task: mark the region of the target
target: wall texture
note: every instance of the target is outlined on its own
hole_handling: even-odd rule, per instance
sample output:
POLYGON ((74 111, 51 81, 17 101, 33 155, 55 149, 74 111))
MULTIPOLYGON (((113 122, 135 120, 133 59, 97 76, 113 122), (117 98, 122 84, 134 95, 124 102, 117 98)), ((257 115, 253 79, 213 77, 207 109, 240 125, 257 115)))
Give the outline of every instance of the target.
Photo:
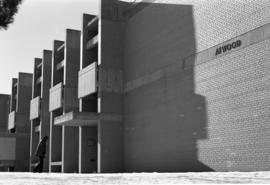
MULTIPOLYGON (((203 141, 199 141, 198 150, 201 161, 215 169, 222 171, 227 171, 238 170, 242 171, 259 170, 270 170, 270 165, 268 161, 269 146, 269 134, 270 130, 269 125, 269 98, 270 85, 269 87, 270 67, 269 55, 270 45, 270 39, 265 40, 248 46, 239 50, 195 66, 195 72, 196 76, 195 80, 197 93, 205 97, 207 101, 208 131, 208 139, 203 141)), ((249 39, 242 36, 242 40, 249 39)))
POLYGON ((5 132, 9 131, 7 130, 8 122, 9 104, 9 100, 10 96, 9 95, 1 94, 0 95, 0 116, 1 114, 0 119, 0 132, 5 132))
MULTIPOLYGON (((269 57, 270 41, 266 38, 257 40, 235 50, 230 51, 223 55, 201 58, 200 52, 206 52, 210 55, 213 49, 226 41, 264 25, 269 22, 270 2, 265 0, 253 1, 216 1, 158 0, 153 3, 146 3, 144 7, 128 18, 125 23, 124 80, 124 167, 125 171, 237 171, 269 170, 270 166, 268 159, 269 147, 269 105, 269 57)), ((255 30, 255 37, 238 37, 244 41, 257 38, 255 30)), ((256 31, 264 33, 268 32, 268 28, 256 31)))

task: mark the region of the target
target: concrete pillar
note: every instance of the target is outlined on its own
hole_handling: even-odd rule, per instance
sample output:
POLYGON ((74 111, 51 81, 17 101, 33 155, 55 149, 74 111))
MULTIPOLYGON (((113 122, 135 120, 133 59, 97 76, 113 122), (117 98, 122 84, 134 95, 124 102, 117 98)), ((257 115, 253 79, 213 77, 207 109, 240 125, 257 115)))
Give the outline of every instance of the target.
MULTIPOLYGON (((40 114, 41 119, 40 126, 41 124, 41 129, 40 138, 44 138, 42 137, 47 136, 49 137, 50 133, 50 114, 48 110, 49 110, 49 91, 51 84, 51 73, 52 55, 52 51, 48 50, 44 50, 43 53, 43 58, 42 75, 43 73, 42 78, 41 97, 41 116, 40 114)), ((44 170, 45 172, 49 171, 49 159, 48 155, 50 152, 49 148, 51 147, 47 146, 47 152, 46 150, 47 156, 44 161, 44 170)), ((46 144, 49 145, 49 142, 46 144)))
POLYGON ((31 121, 31 127, 30 142, 30 151, 29 166, 29 170, 31 173, 32 169, 32 164, 36 163, 38 161, 36 156, 35 155, 36 148, 40 139, 40 135, 39 132, 35 132, 35 129, 33 121, 31 121))
POLYGON ((59 167, 60 166, 56 167, 55 162, 61 162, 62 160, 62 127, 56 126, 54 126, 54 121, 55 113, 49 113, 51 114, 50 118, 51 118, 50 124, 51 122, 50 129, 50 137, 49 141, 50 145, 49 149, 50 153, 49 158, 49 171, 52 172, 59 172, 59 167))
POLYGON ((99 125, 98 126, 98 172, 101 173, 118 173, 123 171, 123 163, 122 161, 123 155, 122 144, 123 146, 122 135, 122 124, 123 123, 119 122, 100 121, 99 125))
MULTIPOLYGON (((124 28, 125 24, 123 10, 124 12, 125 7, 119 4, 117 0, 101 0, 101 20, 99 29, 100 33, 99 52, 99 81, 98 104, 98 111, 101 113, 110 113, 122 116, 123 112, 123 49, 123 42, 124 28)), ((124 168, 123 161, 123 141, 122 120, 116 121, 111 121, 101 120, 98 125, 98 172, 102 173, 119 172, 123 172, 124 168)))
POLYGON ((80 137, 81 141, 80 142, 80 153, 79 155, 81 159, 79 160, 80 162, 79 167, 80 165, 80 173, 93 173, 97 172, 97 126, 83 126, 82 128, 81 126, 80 137))
POLYGON ((62 168, 62 172, 67 173, 77 173, 78 171, 78 155, 79 147, 78 143, 79 143, 78 137, 79 139, 79 134, 78 127, 63 126, 62 135, 62 141, 63 139, 62 148, 62 163, 63 161, 62 168))

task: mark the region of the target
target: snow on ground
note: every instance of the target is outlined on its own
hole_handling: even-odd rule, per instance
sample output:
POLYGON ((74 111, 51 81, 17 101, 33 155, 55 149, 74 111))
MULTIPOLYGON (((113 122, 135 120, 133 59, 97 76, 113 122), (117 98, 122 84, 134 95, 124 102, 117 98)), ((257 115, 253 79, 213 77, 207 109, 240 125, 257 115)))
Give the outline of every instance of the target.
POLYGON ((212 183, 216 184, 221 183, 228 183, 232 184, 239 183, 245 183, 270 184, 270 172, 227 172, 193 173, 130 173, 108 174, 72 174, 50 173, 44 173, 40 174, 36 173, 24 173, 0 172, 0 185, 102 185, 140 185, 145 184, 149 185, 174 184, 185 184, 198 183, 207 184, 212 183))

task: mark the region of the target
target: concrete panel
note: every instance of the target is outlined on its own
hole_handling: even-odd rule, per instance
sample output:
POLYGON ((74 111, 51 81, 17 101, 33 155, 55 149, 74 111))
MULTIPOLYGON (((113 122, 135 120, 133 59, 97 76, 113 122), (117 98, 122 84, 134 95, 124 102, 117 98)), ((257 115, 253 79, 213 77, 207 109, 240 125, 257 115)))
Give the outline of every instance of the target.
POLYGON ((15 111, 13 111, 9 113, 8 122, 8 130, 15 128, 15 111))
POLYGON ((48 50, 43 50, 43 57, 42 74, 45 74, 43 75, 42 76, 42 81, 41 98, 46 102, 48 98, 49 100, 49 95, 48 91, 51 86, 51 78, 52 60, 52 51, 48 50))
POLYGON ((30 135, 30 125, 29 114, 25 115, 27 114, 21 113, 15 113, 15 122, 16 132, 19 133, 24 133, 28 135, 30 135))
POLYGON ((123 170, 123 139, 122 134, 123 132, 122 127, 122 123, 120 122, 104 121, 100 121, 99 125, 98 126, 98 172, 101 173, 111 173, 122 172, 123 170))
POLYGON ((62 115, 54 118, 54 123, 55 125, 72 126, 95 126, 100 120, 111 121, 122 121, 123 119, 121 114, 102 113, 86 112, 80 112, 72 111, 74 112, 69 112, 62 115))
POLYGON ((86 126, 83 126, 82 129, 81 136, 80 134, 81 140, 81 149, 82 147, 81 154, 81 173, 93 173, 97 172, 97 126, 90 127, 86 126))
POLYGON ((49 108, 49 110, 50 112, 57 109, 61 108, 63 106, 62 101, 62 97, 63 85, 61 81, 60 83, 51 88, 50 89, 49 108))
POLYGON ((124 107, 124 115, 125 115, 123 132, 124 136, 124 169, 129 172, 140 171, 157 171, 161 172, 184 171, 211 171, 211 169, 198 160, 197 141, 203 139, 207 139, 206 125, 207 127, 206 103, 203 96, 195 94, 194 90, 193 69, 183 72, 182 59, 197 51, 192 6, 178 3, 165 3, 151 3, 147 4, 127 19, 125 32, 124 67, 124 82, 125 86, 124 107))
POLYGON ((120 69, 111 69, 100 67, 99 70, 99 91, 103 92, 103 91, 107 92, 118 93, 122 93, 123 89, 123 71, 120 69))
MULTIPOLYGON (((103 0, 101 3, 101 20, 99 30, 100 37, 99 44, 99 79, 98 106, 98 113, 106 113, 122 115, 123 113, 123 80, 124 76, 123 71, 123 53, 125 45, 125 40, 123 37, 125 34, 125 24, 123 20, 123 10, 116 1, 103 0)), ((115 121, 101 120, 98 126, 98 172, 104 173, 117 172, 121 172, 124 170, 123 161, 123 144, 122 121, 115 121)))
POLYGON ((39 117, 40 113, 40 98, 39 96, 35 98, 30 101, 30 119, 34 119, 39 117))
POLYGON ((0 116, 1 114, 0 119, 0 132, 7 132, 8 130, 8 123, 9 107, 9 101, 10 97, 9 95, 1 94, 0 95, 0 116))
MULTIPOLYGON (((52 55, 52 51, 48 50, 44 50, 43 53, 43 61, 42 74, 47 74, 42 76, 42 84, 41 95, 42 99, 41 106, 41 127, 40 138, 44 138, 42 137, 47 136, 49 137, 50 133, 50 115, 48 109, 49 111, 49 91, 51 84, 51 73, 52 55)), ((49 171, 49 157, 46 157, 44 161, 44 171, 47 172, 49 171)), ((50 151, 50 147, 47 147, 47 156, 49 156, 50 151)))
POLYGON ((127 20, 125 34, 126 35, 125 42, 125 48, 124 52, 125 62, 124 76, 126 81, 134 80, 144 75, 155 72, 161 69, 177 63, 181 62, 181 58, 186 57, 196 52, 196 43, 192 6, 188 5, 183 5, 180 3, 170 4, 172 3, 159 3, 147 4, 147 6, 127 20), (138 32, 138 27, 141 30, 138 32))
POLYGON ((77 173, 78 171, 78 159, 79 141, 79 132, 78 127, 69 127, 63 126, 62 139, 63 143, 62 144, 62 160, 63 158, 62 172, 67 173, 77 173))
POLYGON ((72 111, 78 111, 79 107, 78 90, 78 88, 76 87, 64 87, 64 94, 63 111, 66 113, 72 111))
POLYGON ((124 23, 120 22, 115 22, 106 20, 102 20, 101 23, 101 36, 102 38, 100 42, 101 42, 101 49, 100 47, 101 57, 100 59, 101 63, 101 67, 104 69, 122 69, 123 61, 122 62, 123 54, 122 56, 123 48, 123 40, 122 36, 124 35, 124 23))
POLYGON ((49 154, 49 158, 50 168, 52 163, 53 162, 57 162, 62 161, 62 127, 60 127, 54 126, 54 122, 53 120, 55 116, 54 113, 51 113, 50 118, 50 136, 49 140, 50 144, 49 143, 50 149, 49 147, 50 152, 49 154))
POLYGON ((0 160, 15 160, 16 143, 16 138, 14 137, 0 137, 0 147, 2 150, 0 152, 0 160))
MULTIPOLYGON (((18 93, 17 105, 17 109, 16 111, 20 113, 24 113, 26 116, 27 114, 29 119, 30 105, 30 101, 32 97, 32 79, 33 75, 29 73, 19 73, 18 78, 18 89, 17 93, 18 93)), ((29 127, 30 129, 30 126, 29 127)))
POLYGON ((78 72, 80 68, 80 44, 81 32, 77 30, 66 29, 66 33, 65 52, 65 57, 64 55, 65 61, 64 79, 63 84, 67 87, 78 87, 78 72))
POLYGON ((21 135, 17 135, 16 138, 16 147, 15 166, 14 171, 19 172, 28 172, 29 170, 29 164, 30 164, 29 160, 30 142, 30 135, 28 134, 23 134, 21 135))
POLYGON ((97 62, 93 63, 79 71, 78 88, 78 98, 82 98, 83 97, 91 94, 96 92, 97 90, 97 62))

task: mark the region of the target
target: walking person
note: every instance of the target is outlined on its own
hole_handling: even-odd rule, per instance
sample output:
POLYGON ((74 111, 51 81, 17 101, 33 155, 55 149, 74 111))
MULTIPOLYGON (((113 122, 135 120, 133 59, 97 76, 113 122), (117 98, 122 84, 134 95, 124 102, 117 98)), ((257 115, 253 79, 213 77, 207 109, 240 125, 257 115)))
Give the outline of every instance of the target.
POLYGON ((46 156, 46 143, 48 139, 48 136, 44 136, 43 138, 38 145, 36 150, 35 155, 39 158, 39 162, 37 166, 32 170, 35 172, 39 172, 39 173, 43 172, 43 161, 46 156))

